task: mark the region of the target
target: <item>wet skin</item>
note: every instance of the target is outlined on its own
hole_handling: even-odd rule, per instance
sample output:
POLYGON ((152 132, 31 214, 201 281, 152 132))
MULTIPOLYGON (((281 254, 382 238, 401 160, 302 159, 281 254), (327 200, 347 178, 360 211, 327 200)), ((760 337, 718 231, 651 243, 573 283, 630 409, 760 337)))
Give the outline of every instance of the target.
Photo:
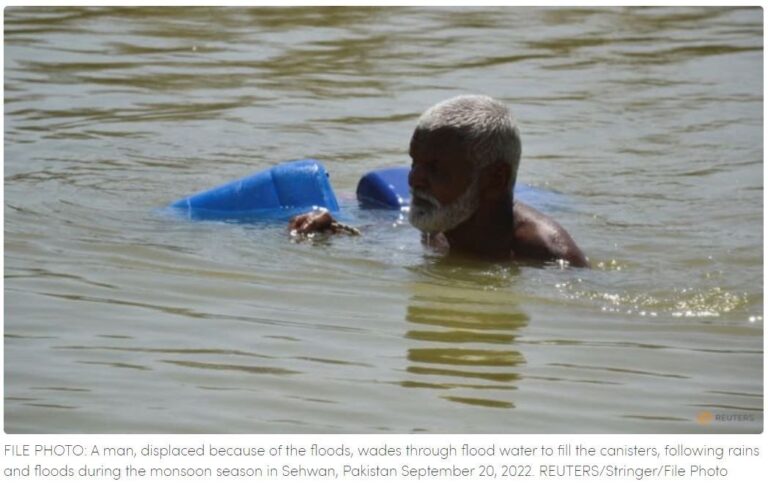
MULTIPOLYGON (((510 193, 511 171, 505 163, 497 162, 479 171, 479 207, 469 218, 452 229, 436 234, 423 234, 426 244, 446 245, 451 254, 459 254, 491 260, 507 260, 511 259, 542 262, 563 260, 575 267, 589 267, 588 261, 567 231, 551 218, 513 198, 510 193)), ((419 192, 431 195, 442 205, 451 204, 465 192, 472 181, 473 165, 466 157, 464 144, 457 135, 449 130, 433 132, 415 132, 412 138, 409 152, 413 162, 408 180, 412 191, 412 206, 433 207, 431 203, 416 196, 419 192)), ((334 220, 326 210, 298 216, 291 221, 290 229, 302 233, 326 230, 334 220)))
MULTIPOLYGON (((454 228, 441 233, 451 252, 495 260, 518 259, 543 261, 564 260, 574 267, 588 267, 588 261, 569 234, 553 219, 519 201, 514 201, 509 191, 512 178, 509 166, 500 162, 482 169, 479 174, 480 202, 478 209, 471 217, 454 228)), ((443 205, 450 204, 464 193, 472 179, 473 171, 472 163, 466 158, 465 146, 457 136, 449 130, 426 133, 415 132, 411 141, 410 150, 412 165, 408 183, 414 192, 422 192, 432 195, 443 205)), ((443 243, 442 238, 429 238, 443 243)), ((417 204, 429 205, 423 201, 416 201, 417 204)))

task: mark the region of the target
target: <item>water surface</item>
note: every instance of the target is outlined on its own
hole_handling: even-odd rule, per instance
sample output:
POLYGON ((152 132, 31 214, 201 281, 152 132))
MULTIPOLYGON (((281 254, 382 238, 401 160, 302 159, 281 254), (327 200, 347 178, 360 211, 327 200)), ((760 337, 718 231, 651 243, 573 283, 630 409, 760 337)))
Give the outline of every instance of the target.
POLYGON ((149 432, 359 433, 692 432, 759 432, 762 428, 763 374, 763 30, 761 9, 677 8, 612 9, 448 8, 418 9, 370 8, 215 9, 211 8, 9 8, 5 10, 5 430, 12 433, 149 432), (519 181, 562 194, 564 201, 543 206, 572 233, 595 267, 590 270, 460 261, 423 248, 416 232, 395 213, 363 217, 364 236, 292 241, 282 226, 185 221, 155 212, 172 200, 286 160, 310 157, 324 161, 340 198, 351 204, 358 177, 376 167, 408 164, 407 144, 419 113, 436 102, 461 93, 486 93, 508 103, 518 119, 524 145, 519 181), (701 411, 729 418, 703 426, 696 420, 701 411))

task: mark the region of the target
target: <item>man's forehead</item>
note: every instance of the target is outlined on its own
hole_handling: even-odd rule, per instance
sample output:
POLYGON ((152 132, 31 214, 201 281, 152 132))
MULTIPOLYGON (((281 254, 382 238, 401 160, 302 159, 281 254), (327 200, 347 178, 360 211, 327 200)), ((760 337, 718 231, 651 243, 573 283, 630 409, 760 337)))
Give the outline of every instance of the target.
POLYGON ((448 150, 455 150, 464 147, 464 139, 460 133, 455 129, 446 127, 433 130, 418 129, 413 132, 410 144, 410 153, 431 154, 448 150))

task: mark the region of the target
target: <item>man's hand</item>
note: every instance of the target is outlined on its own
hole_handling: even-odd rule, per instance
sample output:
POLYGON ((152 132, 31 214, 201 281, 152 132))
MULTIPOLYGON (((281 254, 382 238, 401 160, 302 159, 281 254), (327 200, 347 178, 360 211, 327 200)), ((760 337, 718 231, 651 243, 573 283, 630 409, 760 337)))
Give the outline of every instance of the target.
POLYGON ((320 209, 293 217, 290 221, 289 228, 292 234, 308 234, 329 231, 333 233, 345 232, 354 235, 360 235, 360 231, 353 227, 337 222, 327 210, 320 209))
POLYGON ((326 210, 317 210, 310 212, 293 217, 290 221, 289 226, 289 231, 301 234, 308 234, 314 232, 322 232, 330 229, 334 220, 330 213, 326 210))

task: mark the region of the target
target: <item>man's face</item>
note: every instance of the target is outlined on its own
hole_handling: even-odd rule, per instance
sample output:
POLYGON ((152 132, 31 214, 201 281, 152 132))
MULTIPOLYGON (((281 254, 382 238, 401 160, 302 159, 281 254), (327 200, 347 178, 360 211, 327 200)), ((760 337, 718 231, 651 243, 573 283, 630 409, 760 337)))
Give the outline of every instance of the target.
POLYGON ((439 130, 435 132, 415 132, 411 140, 410 153, 412 160, 412 167, 409 176, 409 183, 411 190, 411 202, 409 220, 413 225, 424 232, 444 232, 452 229, 468 219, 477 209, 479 197, 472 164, 467 157, 463 142, 453 132, 439 130))

